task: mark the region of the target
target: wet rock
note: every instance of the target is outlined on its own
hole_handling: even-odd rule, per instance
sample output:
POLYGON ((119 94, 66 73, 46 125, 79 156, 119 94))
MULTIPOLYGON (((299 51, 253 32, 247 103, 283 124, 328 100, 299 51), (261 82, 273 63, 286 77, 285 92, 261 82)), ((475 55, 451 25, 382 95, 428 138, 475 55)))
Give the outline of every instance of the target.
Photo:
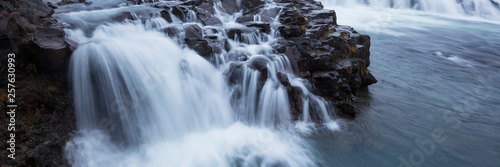
POLYGON ((199 18, 203 25, 221 25, 222 23, 222 21, 217 17, 216 17, 208 11, 207 10, 202 8, 196 7, 195 10, 196 13, 198 18, 199 18))
POLYGON ((241 3, 247 8, 251 9, 259 6, 264 4, 265 2, 261 0, 242 0, 241 3))
POLYGON ((277 78, 280 82, 283 85, 287 87, 290 87, 291 85, 290 83, 287 75, 281 72, 277 72, 276 74, 277 78))
POLYGON ((251 59, 248 65, 249 68, 259 71, 263 72, 267 70, 267 60, 261 57, 257 57, 252 59, 251 59))
POLYGON ((240 11, 241 9, 239 5, 236 0, 220 0, 221 4, 222 4, 223 8, 222 10, 227 13, 230 14, 234 14, 236 12, 240 11))
POLYGON ((84 0, 63 0, 59 2, 57 2, 57 4, 58 6, 71 4, 78 3, 88 3, 84 0))
POLYGON ((259 29, 261 32, 269 34, 271 30, 270 24, 268 23, 246 23, 245 25, 248 27, 253 27, 259 29))
POLYGON ((340 112, 341 115, 347 115, 345 116, 355 117, 356 115, 356 111, 354 107, 355 106, 353 106, 349 104, 341 104, 336 107, 338 107, 337 111, 340 112))
POLYGON ((228 66, 230 67, 224 72, 224 76, 226 76, 226 80, 227 80, 229 85, 233 85, 240 84, 240 83, 243 79, 243 74, 242 76, 243 70, 243 63, 232 63, 228 66))
POLYGON ((263 20, 267 19, 265 18, 272 20, 273 20, 278 16, 282 9, 283 8, 276 7, 271 8, 263 9, 260 14, 260 15, 264 22, 267 22, 263 20))
POLYGON ((376 78, 370 73, 369 72, 365 74, 362 77, 362 82, 363 80, 362 84, 365 85, 370 85, 374 84, 378 82, 376 78))
POLYGON ((184 28, 185 30, 185 38, 192 39, 202 39, 203 37, 203 32, 201 28, 202 27, 200 27, 196 24, 191 24, 184 28))
POLYGON ((251 29, 247 28, 231 28, 227 30, 226 31, 226 32, 228 36, 229 39, 236 39, 236 37, 240 38, 242 35, 243 34, 248 34, 253 33, 255 32, 251 29))
POLYGON ((336 19, 337 20, 336 16, 336 12, 333 10, 326 10, 322 9, 324 10, 313 11, 310 17, 312 19, 309 19, 317 24, 322 24, 333 25, 333 26, 337 25, 336 19))
POLYGON ((490 1, 493 5, 499 9, 500 9, 500 2, 494 1, 495 0, 490 0, 490 1))
POLYGON ((40 68, 48 70, 55 70, 64 68, 67 66, 67 62, 71 53, 68 46, 64 40, 64 31, 60 29, 54 28, 40 28, 37 32, 34 42, 39 48, 40 50, 36 57, 38 63, 40 68))
POLYGON ((20 13, 27 19, 31 22, 38 22, 39 19, 43 17, 47 17, 51 15, 53 12, 52 8, 50 7, 42 1, 40 0, 24 0, 19 5, 17 9, 18 12, 20 13))
POLYGON ((15 8, 10 2, 6 1, 1 1, 0 4, 0 8, 1 10, 5 10, 9 12, 14 12, 16 9, 15 8))
POLYGON ((166 34, 170 37, 179 37, 179 34, 184 30, 181 27, 177 26, 172 26, 164 28, 164 30, 163 30, 165 34, 166 34))
POLYGON ((114 21, 121 22, 127 20, 134 20, 134 19, 131 12, 122 12, 116 15, 111 19, 114 21))
POLYGON ((308 29, 314 36, 316 38, 322 38, 326 36, 330 30, 330 26, 325 24, 321 25, 321 24, 319 25, 315 25, 312 27, 308 29))
POLYGON ((222 54, 224 50, 226 50, 228 43, 226 38, 219 38, 219 36, 215 35, 208 35, 204 37, 208 42, 209 46, 212 48, 214 53, 217 54, 222 54))
POLYGON ((312 81, 314 85, 315 91, 321 96, 330 98, 337 97, 339 96, 338 91, 338 86, 339 80, 338 75, 339 74, 334 71, 324 71, 320 72, 314 72, 312 75, 312 81))
POLYGON ((306 18, 300 10, 286 10, 280 17, 280 22, 285 25, 296 26, 300 26, 308 24, 306 18))
POLYGON ((288 39, 288 38, 299 37, 305 34, 305 30, 304 27, 298 26, 283 26, 278 28, 282 36, 288 39))
POLYGON ((162 10, 160 13, 161 17, 167 21, 167 22, 171 23, 173 22, 172 17, 170 12, 166 10, 162 10))
POLYGON ((214 54, 213 50, 209 45, 207 40, 201 39, 192 39, 186 38, 185 41, 186 45, 190 48, 197 52, 199 55, 208 59, 212 58, 213 54, 214 54))
POLYGON ((309 66, 309 70, 312 71, 326 71, 335 69, 334 62, 332 55, 328 52, 315 51, 315 52, 310 53, 309 66))
POLYGON ((195 4, 197 8, 202 9, 203 9, 209 13, 212 14, 216 13, 215 12, 215 10, 213 6, 214 6, 214 2, 211 0, 197 0, 194 2, 196 2, 195 4))
POLYGON ((188 7, 182 6, 173 6, 171 10, 171 13, 178 18, 182 20, 184 20, 188 14, 188 13, 190 9, 188 7))
POLYGON ((238 23, 244 23, 253 22, 254 20, 254 16, 250 15, 244 15, 239 17, 236 19, 237 24, 238 23))
POLYGON ((288 94, 289 96, 290 102, 290 106, 292 119, 296 121, 299 120, 300 120, 300 118, 303 113, 302 114, 303 108, 303 92, 301 88, 299 87, 294 86, 288 94))
POLYGON ((289 60, 291 64, 292 70, 296 73, 301 72, 299 71, 304 71, 306 66, 302 60, 301 62, 301 55, 296 46, 294 42, 287 40, 280 40, 273 44, 273 48, 279 53, 281 53, 285 55, 289 60), (303 69, 304 70, 299 70, 299 66, 303 69))
POLYGON ((247 58, 251 56, 251 54, 243 50, 239 50, 235 49, 234 50, 230 50, 228 53, 229 62, 230 61, 246 61, 249 59, 247 58))

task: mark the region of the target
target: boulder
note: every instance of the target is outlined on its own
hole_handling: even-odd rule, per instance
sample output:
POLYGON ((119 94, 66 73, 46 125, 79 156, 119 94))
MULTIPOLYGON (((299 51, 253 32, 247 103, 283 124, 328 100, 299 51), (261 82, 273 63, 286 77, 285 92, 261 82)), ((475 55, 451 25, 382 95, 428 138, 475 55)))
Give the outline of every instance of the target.
POLYGON ((250 15, 244 15, 239 17, 236 19, 237 24, 238 23, 244 23, 253 22, 254 20, 254 16, 250 15))
POLYGON ((245 23, 246 26, 249 27, 257 28, 261 32, 269 34, 271 30, 270 24, 268 23, 259 23, 251 22, 249 23, 245 23))
POLYGON ((162 10, 160 13, 161 17, 165 19, 167 22, 172 23, 173 21, 172 17, 170 12, 166 10, 162 10))
POLYGON ((333 57, 330 52, 316 51, 315 51, 310 53, 309 66, 309 71, 313 72, 316 71, 325 71, 334 70, 335 68, 333 57))
POLYGON ((287 87, 290 87, 291 85, 290 83, 287 75, 281 72, 277 72, 276 75, 277 79, 279 80, 281 84, 287 87))
POLYGON ((185 38, 190 39, 202 39, 203 37, 203 32, 201 28, 196 24, 190 24, 184 28, 185 32, 185 38))
POLYGON ((216 17, 211 13, 205 9, 198 7, 196 7, 195 10, 197 17, 199 18, 203 25, 221 25, 222 23, 222 21, 218 18, 216 17))
POLYGON ((207 40, 201 39, 191 39, 187 38, 186 37, 185 42, 187 46, 195 51, 201 56, 208 59, 211 59, 214 53, 213 49, 209 45, 207 40))
POLYGON ((69 57, 71 53, 69 46, 64 40, 65 33, 62 29, 54 28, 39 28, 37 31, 34 42, 39 48, 40 50, 36 57, 36 59, 40 68, 48 70, 56 70, 66 68, 68 63, 69 57))
POLYGON ((262 72, 266 71, 267 69, 267 60, 261 57, 257 57, 252 59, 251 59, 248 65, 249 68, 262 72))

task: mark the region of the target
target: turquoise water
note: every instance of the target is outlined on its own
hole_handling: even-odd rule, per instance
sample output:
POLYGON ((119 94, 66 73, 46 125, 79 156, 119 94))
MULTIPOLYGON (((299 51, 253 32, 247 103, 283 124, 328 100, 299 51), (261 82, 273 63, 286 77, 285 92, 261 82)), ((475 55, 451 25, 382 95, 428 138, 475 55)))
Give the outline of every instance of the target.
POLYGON ((461 19, 413 11, 364 8, 364 12, 353 14, 354 10, 331 6, 338 11, 339 24, 347 23, 355 27, 359 26, 359 31, 371 36, 372 40, 370 70, 380 82, 360 92, 358 98, 361 113, 355 120, 343 121, 343 131, 316 135, 309 140, 320 158, 319 166, 330 166, 334 164, 340 166, 500 166, 500 111, 500 92, 499 88, 500 76, 497 72, 500 68, 500 24, 477 18, 467 18, 461 19))

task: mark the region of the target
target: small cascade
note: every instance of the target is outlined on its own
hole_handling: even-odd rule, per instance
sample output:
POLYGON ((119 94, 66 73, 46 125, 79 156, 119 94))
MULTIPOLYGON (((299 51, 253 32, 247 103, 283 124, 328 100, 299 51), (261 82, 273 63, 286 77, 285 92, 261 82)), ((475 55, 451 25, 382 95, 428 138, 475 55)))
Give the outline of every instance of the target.
MULTIPOLYGON (((188 8, 182 8, 182 16, 171 10, 154 11, 149 14, 141 13, 144 6, 58 14, 59 18, 69 25, 66 31, 75 49, 71 62, 71 75, 73 84, 74 100, 80 134, 67 144, 66 151, 74 166, 132 166, 143 163, 153 166, 164 164, 175 166, 314 166, 303 141, 292 136, 296 131, 307 132, 321 126, 338 131, 334 117, 335 110, 329 102, 311 93, 308 81, 295 76, 290 61, 285 55, 273 52, 272 44, 281 38, 277 30, 280 24, 278 16, 271 19, 268 29, 262 27, 262 18, 253 15, 252 27, 236 21, 241 12, 230 14, 224 11, 220 1, 215 1, 213 8, 222 24, 206 26, 199 19, 196 12, 188 8), (182 146, 203 143, 205 139, 221 147, 226 144, 225 149, 205 147, 201 150, 189 149, 179 152, 189 158, 196 157, 200 163, 182 164, 190 161, 177 158, 174 153, 179 150, 176 145, 182 146), (122 21, 101 18, 113 17, 124 12, 130 12, 132 16, 122 21), (245 139, 236 139, 229 134, 242 132, 245 139), (87 154, 95 151, 101 147, 105 150, 97 154, 87 154), (152 154, 170 154, 167 159, 152 154), (264 136, 272 139, 252 138, 247 136, 264 136), (303 95, 292 97, 292 91, 303 95), (82 17, 90 13, 95 17, 82 17), (140 159, 142 155, 152 159, 140 159), (293 97, 299 102, 290 102, 293 97), (276 152, 266 147, 281 150, 276 152), (296 126, 307 123, 306 127, 296 126), (109 158, 101 160, 100 156, 109 158)), ((269 2, 270 7, 276 6, 269 2)))

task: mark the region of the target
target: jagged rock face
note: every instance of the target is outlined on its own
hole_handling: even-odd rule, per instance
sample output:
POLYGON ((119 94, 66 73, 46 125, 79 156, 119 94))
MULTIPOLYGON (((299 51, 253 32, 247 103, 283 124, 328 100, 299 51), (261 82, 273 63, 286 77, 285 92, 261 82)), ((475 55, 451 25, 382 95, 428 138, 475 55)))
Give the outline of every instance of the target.
MULTIPOLYGON (((62 27, 55 19, 50 17, 53 13, 53 9, 43 2, 39 0, 26 0, 22 1, 2 1, 0 4, 0 42, 3 45, 0 47, 1 59, 4 60, 7 53, 15 53, 18 55, 16 64, 25 64, 30 63, 35 64, 38 70, 57 70, 67 68, 68 60, 71 52, 67 44, 64 39, 65 34, 62 27)), ((2 68, 1 73, 6 72, 2 68)), ((4 64, 6 61, 2 61, 4 64)))
POLYGON ((313 85, 315 93, 335 103, 340 114, 351 116, 355 115, 352 98, 360 87, 372 84, 377 82, 371 73, 367 69, 370 63, 369 57, 370 40, 369 36, 360 34, 350 27, 346 26, 337 25, 335 11, 322 9, 322 4, 313 1, 279 0, 286 8, 281 12, 280 21, 283 25, 280 29, 282 35, 285 39, 278 42, 273 47, 281 53, 285 53, 289 58, 297 73, 304 78, 310 80, 313 85))

